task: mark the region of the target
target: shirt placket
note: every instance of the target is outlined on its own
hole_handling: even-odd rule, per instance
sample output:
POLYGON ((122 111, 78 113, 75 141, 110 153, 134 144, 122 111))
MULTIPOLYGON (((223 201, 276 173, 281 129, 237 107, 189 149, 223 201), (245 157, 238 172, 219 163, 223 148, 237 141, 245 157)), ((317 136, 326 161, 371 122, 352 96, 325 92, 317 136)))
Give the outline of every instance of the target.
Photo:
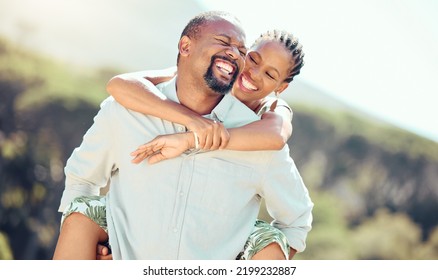
MULTIPOLYGON (((184 158, 181 164, 180 174, 176 191, 174 207, 169 230, 171 235, 174 242, 175 254, 175 258, 178 259, 179 253, 179 249, 181 240, 183 223, 186 210, 188 196, 192 180, 194 169, 194 156, 186 155, 182 155, 183 159, 184 158)), ((185 126, 181 130, 178 128, 179 131, 185 131, 185 126)))

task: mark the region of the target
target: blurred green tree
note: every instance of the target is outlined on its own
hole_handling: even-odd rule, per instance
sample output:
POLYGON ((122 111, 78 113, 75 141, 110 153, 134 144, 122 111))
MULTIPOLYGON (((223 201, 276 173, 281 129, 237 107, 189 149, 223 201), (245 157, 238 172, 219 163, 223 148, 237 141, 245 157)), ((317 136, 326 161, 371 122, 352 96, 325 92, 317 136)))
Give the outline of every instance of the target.
POLYGON ((313 212, 313 227, 308 236, 307 247, 303 253, 297 254, 296 259, 329 260, 342 260, 355 259, 355 253, 348 226, 347 221, 344 216, 344 206, 342 202, 334 196, 327 193, 320 192, 316 193, 312 193, 312 199, 315 204, 313 212))
POLYGON ((406 260, 418 258, 417 252, 418 248, 422 246, 421 232, 421 228, 413 222, 406 214, 400 213, 390 213, 390 211, 382 208, 376 211, 374 217, 366 220, 357 227, 353 232, 353 237, 357 254, 359 259, 372 260, 406 260))
POLYGON ((13 256, 11 248, 10 248, 8 239, 6 235, 0 231, 0 260, 12 260, 13 258, 13 256))

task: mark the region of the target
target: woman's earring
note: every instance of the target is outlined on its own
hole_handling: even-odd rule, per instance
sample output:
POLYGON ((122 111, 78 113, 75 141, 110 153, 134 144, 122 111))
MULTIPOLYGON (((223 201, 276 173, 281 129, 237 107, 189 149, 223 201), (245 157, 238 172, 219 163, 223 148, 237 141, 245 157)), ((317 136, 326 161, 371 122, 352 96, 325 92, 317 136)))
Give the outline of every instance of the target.
POLYGON ((270 111, 275 111, 275 109, 277 106, 279 93, 277 92, 275 92, 275 97, 276 97, 275 101, 271 104, 270 109, 270 111))

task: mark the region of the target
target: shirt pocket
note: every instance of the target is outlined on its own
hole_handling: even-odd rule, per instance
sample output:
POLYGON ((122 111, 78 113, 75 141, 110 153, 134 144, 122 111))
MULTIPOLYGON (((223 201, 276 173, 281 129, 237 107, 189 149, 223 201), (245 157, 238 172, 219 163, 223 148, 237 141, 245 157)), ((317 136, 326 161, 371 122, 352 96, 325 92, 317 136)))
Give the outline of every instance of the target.
POLYGON ((249 166, 241 164, 218 158, 211 158, 209 161, 208 176, 206 183, 203 187, 202 198, 202 203, 206 209, 208 209, 213 212, 224 215, 235 215, 241 211, 248 207, 249 203, 254 203, 254 200, 259 200, 259 198, 256 194, 256 183, 253 178, 254 173, 254 169, 249 166))

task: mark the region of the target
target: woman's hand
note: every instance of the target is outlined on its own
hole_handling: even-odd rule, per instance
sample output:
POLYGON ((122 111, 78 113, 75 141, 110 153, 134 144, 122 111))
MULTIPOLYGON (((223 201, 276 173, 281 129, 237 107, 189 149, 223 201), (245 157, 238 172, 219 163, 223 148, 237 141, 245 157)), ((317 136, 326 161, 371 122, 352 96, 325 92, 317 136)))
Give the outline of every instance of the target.
POLYGON ((202 117, 194 117, 190 123, 186 125, 187 129, 196 133, 198 137, 199 143, 199 148, 205 150, 211 150, 224 149, 227 145, 229 141, 230 136, 223 124, 217 121, 209 119, 202 117))
POLYGON ((191 148, 195 147, 195 138, 193 132, 189 132, 185 133, 182 133, 163 135, 158 136, 149 142, 138 147, 135 151, 130 154, 133 156, 132 162, 137 164, 147 158, 149 163, 152 164, 159 162, 166 159, 174 158, 180 155, 187 150, 191 148))

